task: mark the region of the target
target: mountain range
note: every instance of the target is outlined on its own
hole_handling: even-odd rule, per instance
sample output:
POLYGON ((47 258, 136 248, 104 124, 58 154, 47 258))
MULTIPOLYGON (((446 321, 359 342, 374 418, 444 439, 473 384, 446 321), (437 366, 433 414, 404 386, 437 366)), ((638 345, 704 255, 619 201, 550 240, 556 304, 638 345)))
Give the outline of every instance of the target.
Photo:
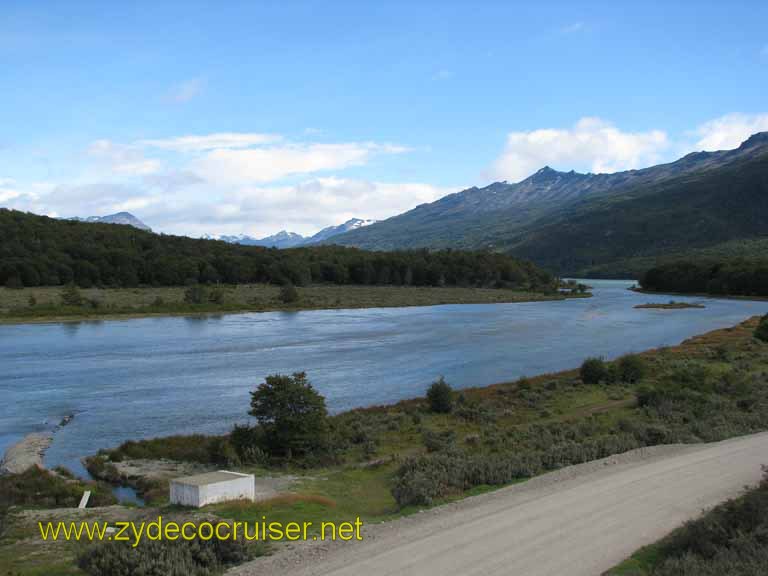
POLYGON ((725 242, 768 235, 768 131, 752 136, 734 150, 691 153, 676 161, 643 169, 606 174, 584 174, 558 171, 545 167, 518 183, 497 182, 482 188, 473 187, 364 228, 339 235, 332 239, 332 243, 381 250, 422 247, 439 248, 492 249, 530 259, 560 274, 598 273, 609 276, 624 274, 627 259, 650 258, 709 247, 725 242))
POLYGON ((205 235, 205 239, 216 239, 232 243, 280 248, 289 248, 322 243, 335 236, 373 224, 376 220, 366 220, 353 218, 339 225, 324 228, 312 236, 303 236, 296 233, 283 230, 273 235, 262 238, 256 238, 246 235, 221 235, 217 236, 205 235))
MULTIPOLYGON (((326 227, 311 237, 285 231, 261 239, 245 235, 209 237, 231 243, 286 248, 318 244, 337 244, 375 250, 422 248, 480 249, 503 252, 530 260, 558 274, 598 277, 636 277, 660 260, 689 255, 761 255, 768 239, 768 131, 753 135, 734 150, 690 153, 676 161, 647 168, 607 174, 561 172, 546 166, 518 183, 496 182, 482 188, 472 187, 379 222, 354 218, 337 226, 326 227)), ((148 231, 149 227, 127 212, 84 219, 88 221, 128 224, 148 231)))

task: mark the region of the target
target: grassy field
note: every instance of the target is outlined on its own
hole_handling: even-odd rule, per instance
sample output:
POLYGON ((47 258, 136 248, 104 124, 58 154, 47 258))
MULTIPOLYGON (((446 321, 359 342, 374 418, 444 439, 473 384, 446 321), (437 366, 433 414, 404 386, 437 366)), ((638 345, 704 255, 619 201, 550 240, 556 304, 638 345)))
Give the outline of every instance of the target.
MULTIPOLYGON (((277 497, 264 503, 234 502, 185 512, 194 518, 215 517, 232 520, 276 519, 301 522, 352 521, 358 516, 366 523, 381 522, 425 508, 501 487, 556 468, 652 444, 711 441, 768 428, 768 344, 753 338, 758 319, 693 338, 678 346, 649 351, 640 355, 646 369, 641 379, 630 383, 611 378, 596 384, 583 384, 578 369, 455 392, 453 412, 446 414, 431 413, 423 397, 390 405, 350 411, 332 417, 336 450, 333 463, 316 464, 300 461, 274 462, 268 466, 233 461, 227 468, 251 472, 259 476, 292 476, 292 484, 277 497), (408 482, 407 468, 416 464, 429 488, 440 478, 444 489, 430 492, 428 504, 397 501, 392 488, 408 482), (515 462, 513 476, 479 477, 476 472, 515 462), (464 470, 471 471, 457 483, 451 475, 464 470)), ((13 568, 18 574, 76 574, 71 562, 78 550, 75 545, 41 546, 28 518, 17 515, 0 541, 0 561, 14 557, 13 568), (33 549, 34 555, 19 556, 15 552, 33 549)), ((211 458, 210 447, 215 440, 177 438, 135 443, 101 455, 105 467, 136 457, 206 462, 211 458)), ((167 488, 160 486, 140 514, 169 514, 179 511, 167 503, 167 488)), ((109 507, 109 514, 135 515, 137 508, 109 507)))
POLYGON ((222 294, 221 302, 185 303, 186 287, 148 287, 129 289, 93 288, 79 290, 85 301, 81 306, 62 306, 62 287, 47 287, 16 289, 0 288, 0 322, 11 323, 117 317, 137 317, 155 315, 183 315, 291 310, 422 306, 448 304, 504 303, 564 299, 568 297, 584 297, 590 294, 569 294, 533 292, 502 289, 450 287, 414 287, 392 286, 318 285, 297 288, 299 297, 297 302, 285 304, 279 300, 280 287, 265 284, 217 285, 222 294))

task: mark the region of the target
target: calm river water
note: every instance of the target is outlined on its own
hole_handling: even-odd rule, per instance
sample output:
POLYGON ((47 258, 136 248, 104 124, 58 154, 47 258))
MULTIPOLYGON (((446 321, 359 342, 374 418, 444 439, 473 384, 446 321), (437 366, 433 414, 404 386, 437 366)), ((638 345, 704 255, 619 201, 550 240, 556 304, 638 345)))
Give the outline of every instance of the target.
POLYGON ((691 336, 736 323, 751 316, 768 312, 768 302, 674 297, 686 301, 703 301, 705 309, 663 310, 633 310, 635 304, 653 301, 667 302, 668 297, 643 295, 628 291, 629 281, 588 281, 595 286, 594 298, 552 302, 244 314, 199 318, 176 317, 71 323, 0 326, 0 453, 29 432, 53 428, 66 414, 75 413, 74 421, 57 432, 46 459, 48 465, 65 464, 80 472, 79 457, 128 439, 191 432, 224 432, 236 422, 246 422, 250 391, 269 373, 304 370, 335 411, 422 395, 428 384, 441 374, 455 387, 484 385, 528 375, 575 367, 588 355, 610 357, 679 342, 691 336))

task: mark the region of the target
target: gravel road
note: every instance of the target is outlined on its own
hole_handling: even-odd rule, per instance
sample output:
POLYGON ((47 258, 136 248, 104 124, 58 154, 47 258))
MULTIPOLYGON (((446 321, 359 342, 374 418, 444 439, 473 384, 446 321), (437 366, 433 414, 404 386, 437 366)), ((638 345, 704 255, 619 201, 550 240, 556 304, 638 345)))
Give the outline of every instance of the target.
POLYGON ((277 553, 231 570, 230 575, 360 576, 406 575, 421 576, 480 576, 522 574, 529 576, 596 576, 618 563, 640 547, 655 541, 688 519, 760 481, 762 464, 768 464, 768 432, 712 444, 658 447, 645 449, 558 471, 521 484, 391 522, 366 526, 364 542, 329 543, 311 542, 284 547, 277 553))

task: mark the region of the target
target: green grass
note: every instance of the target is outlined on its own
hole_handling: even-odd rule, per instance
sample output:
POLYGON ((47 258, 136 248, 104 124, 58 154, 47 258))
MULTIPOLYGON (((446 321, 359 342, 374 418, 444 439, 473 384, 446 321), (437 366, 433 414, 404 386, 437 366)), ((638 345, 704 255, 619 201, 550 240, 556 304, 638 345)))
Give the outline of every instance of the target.
POLYGON ((607 572, 605 576, 648 576, 651 572, 652 568, 659 563, 661 557, 658 545, 653 544, 639 550, 629 558, 614 568, 607 572))
POLYGON ((553 300, 590 296, 486 288, 329 285, 317 285, 298 287, 299 301, 291 304, 280 303, 278 286, 262 284, 219 285, 225 296, 220 303, 189 304, 184 302, 185 287, 102 288, 80 289, 86 301, 99 303, 97 308, 88 303, 82 306, 62 306, 61 301, 62 288, 48 287, 16 289, 0 288, 0 323, 152 316, 183 315, 316 309, 333 309, 420 306, 447 304, 499 303, 553 300))

